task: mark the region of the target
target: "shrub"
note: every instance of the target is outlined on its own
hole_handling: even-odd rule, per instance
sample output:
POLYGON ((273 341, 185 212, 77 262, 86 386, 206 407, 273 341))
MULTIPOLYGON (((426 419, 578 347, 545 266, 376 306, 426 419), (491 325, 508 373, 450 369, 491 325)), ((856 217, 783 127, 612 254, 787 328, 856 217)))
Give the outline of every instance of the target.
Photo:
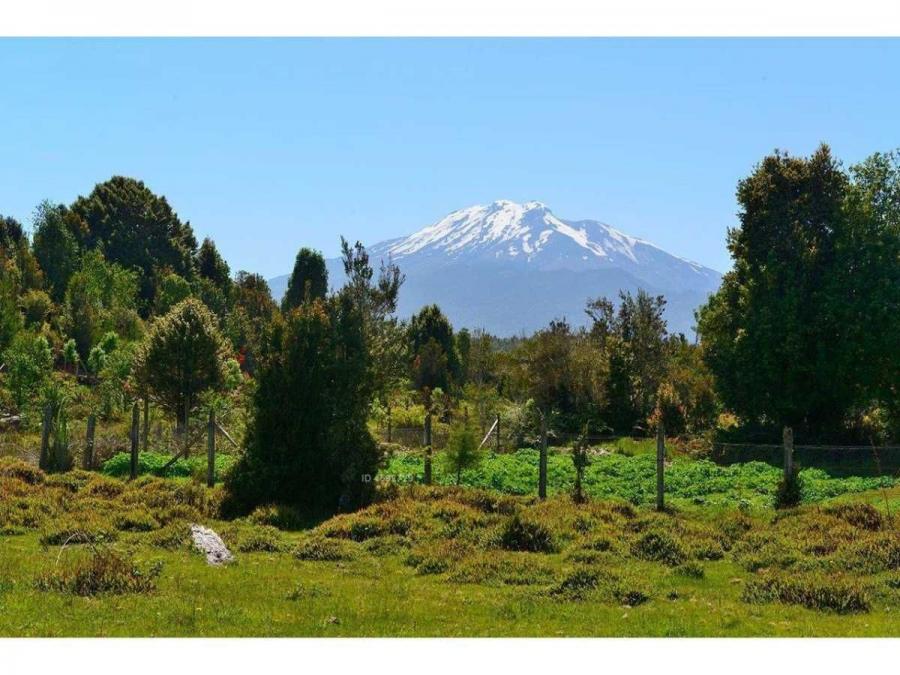
POLYGON ((299 544, 294 552, 294 556, 299 560, 331 562, 352 560, 354 556, 352 551, 347 544, 339 540, 327 539, 323 537, 314 536, 308 538, 299 544))
POLYGON ((547 527, 539 523, 523 519, 520 515, 516 514, 506 522, 501 535, 501 547, 507 550, 528 552, 551 553, 556 551, 556 545, 551 532, 547 527))
POLYGON ((788 476, 782 477, 777 487, 774 499, 774 504, 775 508, 791 508, 799 505, 802 499, 802 480, 799 473, 796 469, 788 476))
POLYGON ((279 530, 270 526, 255 526, 248 528, 240 528, 233 537, 236 549, 241 553, 260 552, 279 552, 285 550, 286 544, 279 530))
POLYGON ((262 525, 269 525, 281 530, 298 530, 303 528, 307 524, 308 520, 294 507, 283 505, 266 505, 258 507, 252 511, 248 517, 248 521, 262 525))
POLYGON ((469 557, 473 552, 470 545, 454 540, 445 540, 416 548, 406 557, 405 564, 414 568, 418 574, 438 574, 447 571, 454 562, 458 562, 469 557))
POLYGON ((845 504, 838 504, 825 507, 824 512, 841 519, 858 528, 866 530, 874 531, 882 529, 884 524, 884 519, 880 512, 869 504, 859 503, 849 503, 845 504))
POLYGON ((745 587, 742 598, 745 602, 754 603, 780 602, 786 604, 796 604, 813 610, 830 611, 843 614, 865 612, 869 611, 870 603, 866 593, 856 584, 845 579, 812 577, 791 577, 770 575, 761 579, 751 580, 745 587))
POLYGON ((123 531, 142 532, 147 532, 159 529, 160 524, 156 518, 145 509, 133 509, 116 513, 113 519, 116 529, 123 531))
POLYGON ((538 563, 530 556, 512 553, 491 552, 474 556, 462 561, 451 573, 448 578, 455 583, 501 584, 515 586, 535 585, 549 583, 553 577, 552 569, 538 563))
POLYGON ((690 578, 697 579, 703 578, 705 574, 703 566, 697 562, 693 561, 688 561, 676 567, 673 571, 678 575, 690 578))
POLYGON ((97 474, 93 474, 85 487, 85 493, 91 496, 95 496, 107 499, 114 499, 123 493, 125 489, 125 484, 121 481, 97 474))
POLYGON ((109 549, 102 549, 92 553, 89 557, 80 559, 68 567, 56 568, 39 576, 36 580, 36 586, 39 590, 64 592, 79 596, 92 596, 100 594, 115 594, 146 593, 155 590, 157 579, 161 571, 161 564, 155 564, 147 570, 142 570, 130 559, 109 549))
POLYGON ((626 588, 618 587, 615 594, 618 601, 629 607, 634 607, 643 604, 649 600, 649 596, 644 590, 636 588, 626 588))
POLYGON ((632 544, 631 553, 638 559, 660 562, 670 566, 680 565, 686 558, 686 554, 680 543, 668 534, 661 532, 648 532, 640 537, 632 544))
POLYGON ((152 546, 169 550, 174 550, 180 548, 186 548, 191 541, 189 525, 185 522, 169 524, 149 534, 148 540, 152 546))
POLYGON ((103 520, 92 518, 87 518, 79 522, 70 518, 65 518, 51 525, 49 529, 42 534, 40 541, 43 545, 88 544, 94 544, 113 541, 117 539, 118 535, 115 528, 109 523, 103 520))
POLYGON ((600 581, 600 573, 594 570, 587 568, 579 568, 565 576, 562 580, 550 589, 549 594, 552 596, 561 596, 568 599, 581 600, 589 593, 598 588, 600 581))
POLYGON ((43 471, 21 460, 6 457, 0 458, 0 476, 12 478, 23 482, 30 485, 37 485, 43 483, 45 479, 45 475, 43 471))
POLYGON ((396 535, 390 535, 388 536, 375 538, 368 541, 365 546, 366 550, 376 556, 385 556, 398 554, 407 550, 411 547, 411 542, 407 537, 396 535))
POLYGON ((456 485, 460 485, 462 471, 477 467, 483 459, 483 454, 479 448, 479 440, 475 432, 471 427, 464 425, 455 427, 451 431, 447 443, 447 447, 442 455, 447 473, 455 475, 456 485))

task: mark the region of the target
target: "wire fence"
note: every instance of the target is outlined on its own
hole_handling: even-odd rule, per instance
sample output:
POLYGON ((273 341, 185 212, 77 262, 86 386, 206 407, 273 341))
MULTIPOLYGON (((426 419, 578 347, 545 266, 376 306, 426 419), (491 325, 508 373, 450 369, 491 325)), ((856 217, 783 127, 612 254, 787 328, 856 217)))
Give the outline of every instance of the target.
MULTIPOLYGON (((863 477, 874 477, 900 474, 900 445, 875 446, 871 445, 810 445, 798 444, 793 446, 793 462, 799 469, 816 468, 824 470, 830 475, 836 477, 858 476, 863 477)), ((725 465, 758 461, 777 466, 782 466, 784 459, 784 444, 754 444, 713 442, 710 458, 718 464, 725 465)))

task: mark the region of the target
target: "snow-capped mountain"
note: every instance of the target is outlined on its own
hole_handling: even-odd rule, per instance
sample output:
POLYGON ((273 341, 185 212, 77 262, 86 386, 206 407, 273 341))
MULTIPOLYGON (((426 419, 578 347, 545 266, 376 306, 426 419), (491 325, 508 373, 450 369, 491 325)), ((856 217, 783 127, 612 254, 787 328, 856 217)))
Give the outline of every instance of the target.
MULTIPOLYGON (((572 221, 559 218, 543 203, 534 201, 523 204, 502 200, 458 210, 409 236, 382 242, 369 248, 372 259, 394 260, 408 279, 401 290, 400 315, 407 316, 426 304, 437 302, 456 326, 480 327, 502 336, 543 328, 551 319, 564 317, 576 326, 585 323, 584 305, 589 298, 605 295, 615 299, 620 289, 635 292, 639 287, 668 299, 667 317, 671 331, 692 332, 693 311, 720 284, 720 274, 709 268, 672 255, 649 242, 621 232, 604 223, 592 220, 572 221)), ((339 285, 344 275, 339 261, 328 261, 331 285, 339 285)), ((286 275, 270 281, 275 298, 283 294, 287 281, 286 275)))

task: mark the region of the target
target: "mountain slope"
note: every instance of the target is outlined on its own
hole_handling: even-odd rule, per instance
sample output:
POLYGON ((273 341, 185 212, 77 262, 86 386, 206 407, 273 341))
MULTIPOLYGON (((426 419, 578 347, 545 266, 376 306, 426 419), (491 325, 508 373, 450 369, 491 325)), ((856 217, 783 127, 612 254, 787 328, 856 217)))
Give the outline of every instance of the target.
MULTIPOLYGON (((499 336, 530 332, 546 325, 551 319, 564 317, 577 326, 587 321, 583 309, 588 298, 600 296, 617 297, 619 290, 635 292, 639 287, 668 299, 667 317, 671 331, 692 332, 693 311, 719 284, 721 276, 713 270, 670 254, 647 241, 632 237, 596 220, 569 221, 557 217, 541 202, 516 203, 503 200, 484 206, 475 206, 455 211, 439 221, 407 237, 382 242, 369 248, 373 260, 393 259, 408 279, 401 290, 399 314, 406 317, 422 306, 436 301, 456 326, 482 327, 499 336)), ((339 260, 327 261, 332 285, 339 285, 344 275, 339 260)), ((286 287, 287 275, 270 281, 274 296, 281 297, 286 287)))

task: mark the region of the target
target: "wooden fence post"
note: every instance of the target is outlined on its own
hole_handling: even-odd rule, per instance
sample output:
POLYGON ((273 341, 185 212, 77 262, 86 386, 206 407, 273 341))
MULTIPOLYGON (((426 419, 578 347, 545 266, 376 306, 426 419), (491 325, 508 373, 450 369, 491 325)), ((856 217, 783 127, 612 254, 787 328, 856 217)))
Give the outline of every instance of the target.
POLYGON ((71 464, 69 454, 69 442, 67 426, 67 422, 64 409, 60 406, 55 423, 53 446, 54 452, 54 467, 56 471, 66 471, 71 468, 71 464))
POLYGON ((656 495, 656 508, 659 512, 664 510, 664 479, 665 457, 665 432, 663 423, 660 421, 657 428, 657 463, 656 470, 657 474, 656 495))
POLYGON ((432 418, 430 410, 426 410, 424 428, 425 439, 424 481, 426 485, 432 485, 432 418))
POLYGON ((785 483, 789 483, 792 479, 794 470, 793 463, 793 453, 794 447, 792 427, 785 426, 783 429, 784 466, 783 467, 785 483))
POLYGON ((388 406, 387 411, 387 442, 390 443, 392 442, 392 410, 390 406, 388 406))
POLYGON ((498 454, 500 452, 501 444, 500 430, 501 418, 499 412, 496 417, 496 425, 495 429, 496 433, 495 442, 495 450, 498 454))
POLYGON ((539 499, 546 499, 547 493, 547 435, 548 435, 546 414, 541 411, 541 440, 539 458, 539 499))
POLYGON ((150 424, 149 417, 149 399, 145 396, 143 400, 143 419, 142 436, 141 449, 146 453, 149 449, 149 428, 150 424))
POLYGON ((215 482, 215 463, 216 441, 216 421, 214 409, 210 409, 209 413, 207 447, 207 487, 213 487, 215 482))
POLYGON ((48 404, 44 406, 42 422, 41 446, 40 451, 39 466, 41 470, 45 471, 49 470, 50 461, 49 452, 49 444, 52 421, 52 406, 48 404))
POLYGON ((130 437, 131 445, 130 477, 132 480, 136 478, 138 473, 139 432, 140 416, 140 412, 138 403, 134 402, 132 410, 132 416, 131 433, 130 437))
POLYGON ((93 466, 94 441, 95 433, 96 418, 94 414, 90 414, 87 420, 86 439, 83 457, 83 466, 84 470, 91 470, 93 466))

